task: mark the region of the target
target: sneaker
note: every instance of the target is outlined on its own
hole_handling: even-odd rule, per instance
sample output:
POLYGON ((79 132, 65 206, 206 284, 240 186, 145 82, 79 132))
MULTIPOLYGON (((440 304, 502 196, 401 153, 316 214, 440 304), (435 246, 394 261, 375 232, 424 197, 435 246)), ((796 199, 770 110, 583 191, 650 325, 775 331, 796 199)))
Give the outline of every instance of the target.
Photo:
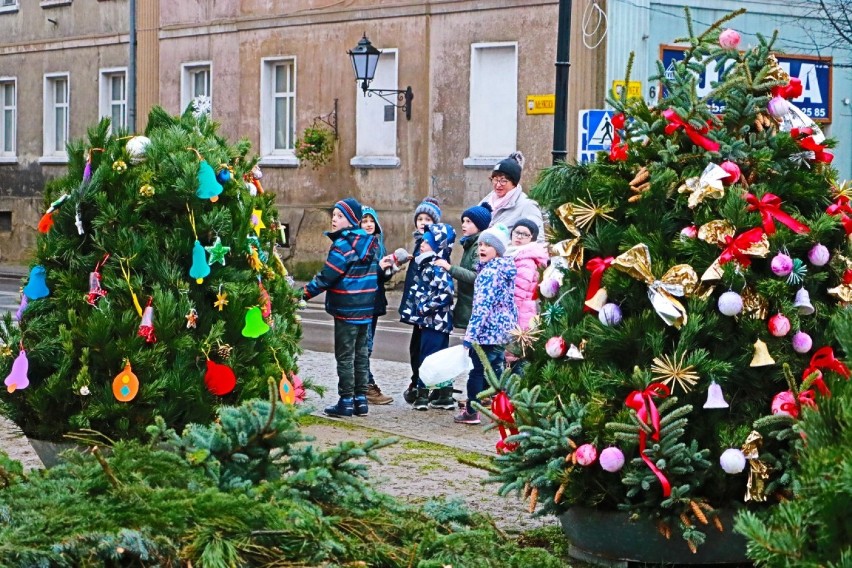
POLYGON ((428 389, 416 389, 417 395, 412 407, 416 410, 424 411, 428 409, 429 405, 429 393, 428 389))
POLYGON ((337 403, 324 409, 324 413, 329 416, 336 417, 349 417, 353 416, 354 410, 354 401, 352 397, 345 398, 341 397, 337 403))
POLYGON ((435 409, 452 410, 456 408, 456 402, 453 396, 453 390, 451 386, 433 390, 439 394, 434 398, 430 397, 429 407, 435 409))
POLYGON ((415 383, 411 383, 408 388, 404 391, 403 396, 405 402, 409 404, 413 404, 417 397, 417 388, 415 383))
POLYGON ((369 404, 380 405, 385 405, 393 403, 393 398, 387 395, 383 394, 379 387, 374 383, 370 383, 367 387, 366 397, 369 404))
POLYGON ((364 395, 358 395, 354 397, 354 410, 353 412, 355 416, 368 416, 368 398, 364 395))
POLYGON ((465 410, 459 414, 454 417, 454 423, 476 425, 481 423, 480 417, 478 412, 468 412, 465 410))

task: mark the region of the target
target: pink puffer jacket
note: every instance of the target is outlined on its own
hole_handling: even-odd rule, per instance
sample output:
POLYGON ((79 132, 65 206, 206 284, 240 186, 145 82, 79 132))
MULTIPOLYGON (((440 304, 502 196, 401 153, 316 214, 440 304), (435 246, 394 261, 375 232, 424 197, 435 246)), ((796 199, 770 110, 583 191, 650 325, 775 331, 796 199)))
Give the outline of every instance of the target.
POLYGON ((519 247, 513 247, 506 251, 507 256, 513 256, 517 272, 515 279, 515 290, 514 295, 518 313, 518 326, 522 329, 527 329, 530 321, 537 313, 536 296, 536 290, 539 280, 539 270, 547 265, 549 258, 548 252, 543 244, 537 242, 533 242, 519 247))

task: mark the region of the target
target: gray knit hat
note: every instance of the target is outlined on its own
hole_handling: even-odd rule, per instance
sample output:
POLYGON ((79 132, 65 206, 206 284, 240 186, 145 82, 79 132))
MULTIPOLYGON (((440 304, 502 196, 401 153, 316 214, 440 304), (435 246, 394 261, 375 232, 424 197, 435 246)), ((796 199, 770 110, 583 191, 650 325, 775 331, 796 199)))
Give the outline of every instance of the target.
POLYGON ((502 223, 498 223, 480 233, 478 242, 492 246, 497 252, 499 256, 503 256, 510 242, 510 233, 508 228, 502 223))

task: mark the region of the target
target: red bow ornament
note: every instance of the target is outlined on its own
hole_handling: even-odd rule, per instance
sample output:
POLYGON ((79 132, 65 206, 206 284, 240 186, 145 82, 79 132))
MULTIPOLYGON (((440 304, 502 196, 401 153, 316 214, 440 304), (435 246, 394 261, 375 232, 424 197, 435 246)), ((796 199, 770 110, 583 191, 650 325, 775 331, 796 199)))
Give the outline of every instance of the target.
POLYGON ((500 391, 492 398, 491 410, 495 417, 499 418, 498 428, 502 439, 496 443, 496 449, 499 454, 508 453, 513 451, 518 447, 518 443, 509 443, 505 442, 507 435, 506 428, 508 427, 509 435, 517 435, 519 432, 515 425, 514 416, 514 408, 508 396, 504 391, 500 391))
POLYGON ((825 346, 816 351, 812 357, 808 367, 803 372, 802 379, 804 380, 814 373, 818 373, 817 377, 811 384, 824 396, 830 396, 830 392, 823 378, 822 370, 828 370, 836 372, 848 380, 850 377, 850 372, 844 363, 834 357, 833 349, 829 346, 825 346))
POLYGON ((766 193, 759 200, 753 193, 746 193, 744 197, 748 205, 746 209, 750 212, 759 212, 762 218, 763 230, 767 235, 771 235, 776 232, 775 219, 797 233, 806 233, 810 231, 809 227, 798 221, 781 209, 781 199, 777 195, 770 193, 766 193))
POLYGON ((839 216, 842 224, 847 235, 852 234, 852 219, 847 214, 852 214, 852 207, 850 207, 850 198, 845 195, 839 195, 835 200, 833 204, 826 209, 826 214, 833 216, 839 216))
POLYGON ((618 113, 612 117, 611 122, 615 132, 614 133, 609 156, 610 161, 623 161, 627 160, 627 144, 622 142, 619 132, 625 128, 626 119, 624 113, 618 113))
POLYGON ((771 91, 773 96, 779 96, 788 100, 800 97, 804 93, 800 78, 791 78, 787 85, 773 87, 771 91))
MULTIPOLYGON (((651 427, 651 438, 655 441, 660 441, 660 418, 658 410, 654 403, 654 398, 666 398, 670 393, 669 387, 661 383, 652 383, 643 391, 632 391, 625 400, 626 407, 633 409, 641 422, 651 427)), ((671 493, 671 485, 663 473, 650 458, 645 455, 648 436, 644 429, 639 429, 639 437, 640 455, 644 461, 661 483, 664 497, 669 497, 671 493)))
POLYGON ((735 237, 727 235, 724 236, 725 249, 719 258, 719 264, 723 265, 733 260, 737 260, 742 266, 746 267, 750 265, 751 261, 748 255, 763 256, 768 252, 768 244, 766 248, 766 253, 763 253, 763 249, 756 250, 755 245, 759 245, 766 240, 764 232, 762 228, 756 227, 745 232, 735 237))
POLYGON ((670 136, 679 129, 683 128, 685 133, 693 143, 709 151, 718 151, 720 147, 718 143, 704 136, 709 130, 709 125, 697 129, 685 121, 672 109, 665 109, 662 114, 670 122, 665 128, 665 135, 670 136))
POLYGON ((609 268, 614 260, 614 257, 601 258, 597 257, 588 261, 586 265, 587 270, 589 270, 591 274, 586 296, 586 303, 584 306, 584 312, 596 312, 597 310, 591 307, 588 303, 597 293, 601 288, 601 283, 603 274, 607 268, 609 268))

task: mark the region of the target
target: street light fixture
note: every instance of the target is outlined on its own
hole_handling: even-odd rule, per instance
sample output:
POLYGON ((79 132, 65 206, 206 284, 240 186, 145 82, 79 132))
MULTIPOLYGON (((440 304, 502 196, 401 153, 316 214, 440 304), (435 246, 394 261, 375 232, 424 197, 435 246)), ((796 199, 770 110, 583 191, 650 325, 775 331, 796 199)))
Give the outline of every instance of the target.
POLYGON ((395 107, 404 110, 407 120, 411 120, 411 103, 414 96, 410 86, 405 90, 377 89, 370 89, 369 85, 373 81, 381 51, 374 47, 364 34, 355 48, 347 52, 350 56, 356 80, 360 85, 365 96, 371 96, 375 94, 395 107), (395 95, 398 102, 394 102, 389 96, 395 95))

